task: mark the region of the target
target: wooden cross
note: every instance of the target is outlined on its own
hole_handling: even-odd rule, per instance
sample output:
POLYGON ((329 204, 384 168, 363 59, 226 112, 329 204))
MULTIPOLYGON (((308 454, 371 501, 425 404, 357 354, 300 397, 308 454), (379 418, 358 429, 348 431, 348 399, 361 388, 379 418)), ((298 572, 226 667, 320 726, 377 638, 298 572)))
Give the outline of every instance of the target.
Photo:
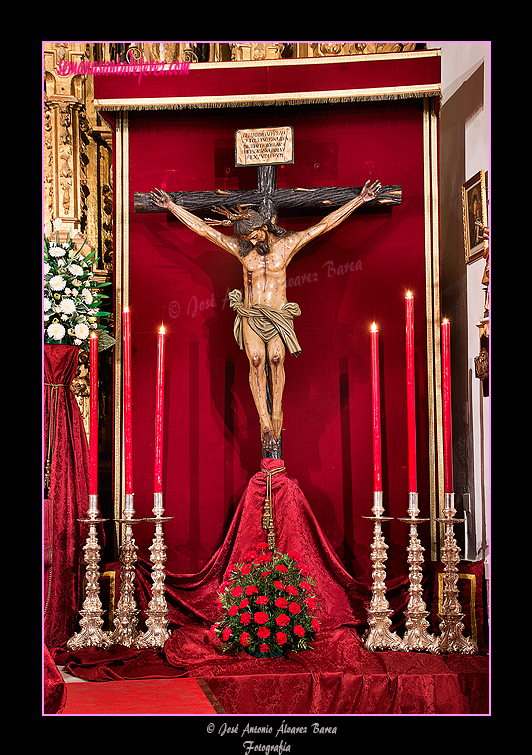
MULTIPOLYGON (((257 188, 250 190, 223 190, 184 192, 167 192, 173 202, 192 212, 203 213, 218 207, 235 207, 239 205, 250 205, 258 210, 260 214, 271 220, 277 217, 280 209, 321 211, 344 205, 360 194, 363 187, 329 187, 307 188, 277 188, 277 167, 273 165, 257 166, 257 188)), ((377 198, 367 203, 368 207, 379 205, 401 205, 402 193, 400 185, 382 186, 377 198)), ((149 193, 135 192, 134 197, 134 208, 136 213, 160 213, 162 209, 151 201, 149 193)))
MULTIPOLYGON (((264 164, 238 162, 238 148, 237 151, 237 165, 257 164, 257 189, 229 191, 220 189, 212 191, 168 192, 172 201, 190 211, 198 213, 204 213, 220 207, 235 207, 239 205, 249 205, 257 209, 260 214, 275 222, 280 210, 284 209, 309 211, 313 210, 317 212, 334 208, 345 204, 359 195, 363 187, 329 187, 307 188, 277 188, 277 164, 293 162, 289 155, 279 159, 278 153, 271 152, 272 158, 264 152, 259 158, 264 164)), ((401 204, 402 193, 400 185, 382 187, 377 197, 365 206, 401 204)), ((149 193, 134 193, 134 208, 136 213, 160 213, 162 209, 153 203, 149 193)), ((256 130, 253 134, 269 133, 291 129, 284 129, 256 130)), ((237 149, 239 135, 246 132, 237 132, 237 149)))

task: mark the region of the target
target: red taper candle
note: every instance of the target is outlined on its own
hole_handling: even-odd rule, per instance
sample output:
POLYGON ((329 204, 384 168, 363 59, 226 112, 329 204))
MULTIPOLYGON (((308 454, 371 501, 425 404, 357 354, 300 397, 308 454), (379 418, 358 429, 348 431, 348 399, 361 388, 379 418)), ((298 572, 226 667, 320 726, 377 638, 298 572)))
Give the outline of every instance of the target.
POLYGON ((452 438, 452 416, 451 393, 451 373, 450 350, 450 324, 448 320, 444 319, 441 326, 442 342, 442 386, 443 408, 444 474, 445 493, 453 493, 453 461, 452 438))
POLYGON ((124 445, 125 467, 125 494, 133 494, 132 469, 132 401, 131 378, 131 314, 129 308, 125 307, 122 317, 123 325, 123 355, 124 377, 124 445))
POLYGON ((90 336, 90 346, 89 350, 90 368, 90 432, 89 455, 89 495, 98 495, 98 389, 98 335, 93 331, 90 336))
POLYGON ((156 395, 155 432, 155 456, 154 479, 154 493, 162 493, 163 460, 164 404, 164 379, 165 357, 165 338, 166 336, 164 326, 161 327, 158 333, 157 344, 157 372, 156 395))
POLYGON ((407 395, 407 419, 408 441, 408 472, 409 492, 417 492, 416 436, 415 379, 414 340, 414 297, 410 291, 406 293, 405 302, 406 342, 407 395))
POLYGON ((373 464, 374 486, 374 492, 382 491, 382 473, 381 450, 381 436, 380 403, 379 368, 378 339, 378 330, 374 322, 371 327, 371 374, 372 396, 372 416, 373 438, 373 464))

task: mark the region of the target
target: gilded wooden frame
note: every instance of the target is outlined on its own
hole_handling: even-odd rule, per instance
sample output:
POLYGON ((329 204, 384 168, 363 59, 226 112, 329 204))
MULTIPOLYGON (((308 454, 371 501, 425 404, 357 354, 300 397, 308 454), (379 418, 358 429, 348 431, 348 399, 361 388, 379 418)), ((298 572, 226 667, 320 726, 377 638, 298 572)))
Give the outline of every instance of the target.
POLYGON ((427 332, 427 377, 429 440, 429 495, 431 558, 434 561, 438 559, 438 529, 436 518, 443 515, 444 499, 443 435, 442 387, 441 364, 441 305, 440 272, 438 156, 438 118, 433 100, 426 98, 424 102, 423 119, 424 195, 425 259, 425 297, 427 332))
POLYGON ((488 242, 482 237, 482 230, 474 222, 478 221, 484 226, 488 226, 487 213, 487 172, 481 169, 477 174, 462 185, 462 201, 463 223, 465 257, 466 265, 484 255, 488 242))
MULTIPOLYGON (((114 422, 113 498, 114 502, 114 520, 120 519, 124 508, 125 492, 123 485, 124 475, 123 430, 123 412, 122 389, 123 384, 122 363, 122 325, 121 314, 124 308, 129 305, 129 120, 127 110, 119 113, 116 121, 115 144, 115 250, 114 258, 115 276, 115 334, 116 342, 114 350, 114 405, 115 409, 114 422)), ((116 529, 115 533, 116 541, 120 545, 121 529, 119 524, 115 524, 116 529)))

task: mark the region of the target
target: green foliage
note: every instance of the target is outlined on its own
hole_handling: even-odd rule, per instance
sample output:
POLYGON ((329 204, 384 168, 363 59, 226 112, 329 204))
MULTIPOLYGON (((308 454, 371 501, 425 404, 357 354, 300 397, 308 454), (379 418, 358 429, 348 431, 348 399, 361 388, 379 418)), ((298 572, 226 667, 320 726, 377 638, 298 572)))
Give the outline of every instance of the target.
MULTIPOLYGON (((44 341, 50 343, 67 343, 80 346, 87 343, 92 331, 97 330, 99 337, 106 329, 99 319, 111 314, 102 309, 102 301, 109 298, 99 290, 110 283, 101 283, 95 280, 92 268, 96 259, 96 250, 84 256, 80 249, 76 249, 74 242, 69 234, 66 241, 60 242, 58 232, 54 238, 44 237, 44 309, 43 313, 44 327, 44 341)), ((110 335, 106 339, 115 342, 110 335)))

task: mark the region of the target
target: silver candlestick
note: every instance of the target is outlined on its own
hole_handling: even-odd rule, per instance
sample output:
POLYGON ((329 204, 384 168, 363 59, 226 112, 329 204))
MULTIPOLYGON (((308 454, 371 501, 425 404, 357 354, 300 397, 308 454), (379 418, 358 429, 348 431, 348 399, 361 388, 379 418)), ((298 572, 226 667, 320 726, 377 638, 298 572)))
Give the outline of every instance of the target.
POLYGON ((462 622, 463 614, 458 598, 458 571, 457 566, 460 560, 459 551, 454 534, 454 523, 463 523, 465 519, 455 519, 454 493, 445 493, 444 516, 436 520, 445 526, 444 543, 442 550, 442 560, 444 567, 443 605, 440 617, 440 635, 438 639, 438 653, 453 653, 474 654, 478 652, 476 644, 470 639, 463 636, 464 626, 462 622))
POLYGON ((386 576, 385 563, 387 559, 386 552, 388 548, 382 533, 381 522, 390 521, 394 517, 384 517, 383 496, 382 491, 374 491, 373 496, 374 504, 372 509, 374 516, 365 518, 374 521, 374 530, 371 551, 371 559, 373 563, 373 571, 372 596, 368 613, 368 619, 369 629, 364 633, 363 640, 365 648, 370 651, 391 649, 396 651, 402 642, 395 632, 390 631, 391 621, 390 616, 392 612, 389 608, 389 604, 386 597, 386 587, 385 582, 386 576))
POLYGON ((409 573, 409 592, 410 596, 406 612, 406 631, 399 649, 405 651, 411 651, 415 650, 437 652, 437 639, 428 632, 429 623, 427 619, 429 613, 422 598, 423 590, 422 586, 424 551, 417 533, 417 525, 431 520, 419 518, 418 492, 409 492, 408 518, 401 518, 400 521, 410 524, 408 553, 409 573))
POLYGON ((150 548, 152 567, 152 597, 147 608, 146 632, 138 636, 135 642, 135 648, 162 648, 171 633, 168 629, 168 608, 165 596, 165 573, 164 564, 166 560, 166 546, 164 540, 163 524, 174 517, 164 517, 163 493, 154 493, 154 506, 153 511, 154 517, 144 520, 154 522, 155 526, 154 537, 150 548))
POLYGON ((89 530, 84 548, 86 568, 86 594, 80 614, 80 623, 81 631, 73 635, 67 642, 67 648, 72 651, 90 647, 107 648, 111 644, 107 635, 101 628, 103 624, 102 614, 104 613, 99 595, 99 575, 100 548, 97 529, 97 525, 108 520, 100 518, 98 502, 98 496, 94 494, 89 494, 89 505, 87 517, 78 521, 89 525, 89 530))
POLYGON ((137 548, 133 534, 133 525, 143 520, 135 518, 133 499, 134 494, 125 494, 124 517, 115 521, 123 526, 123 540, 120 550, 120 596, 115 614, 114 623, 115 628, 110 638, 112 643, 129 647, 133 646, 139 634, 137 629, 138 617, 138 611, 135 599, 135 564, 137 560, 137 548))

